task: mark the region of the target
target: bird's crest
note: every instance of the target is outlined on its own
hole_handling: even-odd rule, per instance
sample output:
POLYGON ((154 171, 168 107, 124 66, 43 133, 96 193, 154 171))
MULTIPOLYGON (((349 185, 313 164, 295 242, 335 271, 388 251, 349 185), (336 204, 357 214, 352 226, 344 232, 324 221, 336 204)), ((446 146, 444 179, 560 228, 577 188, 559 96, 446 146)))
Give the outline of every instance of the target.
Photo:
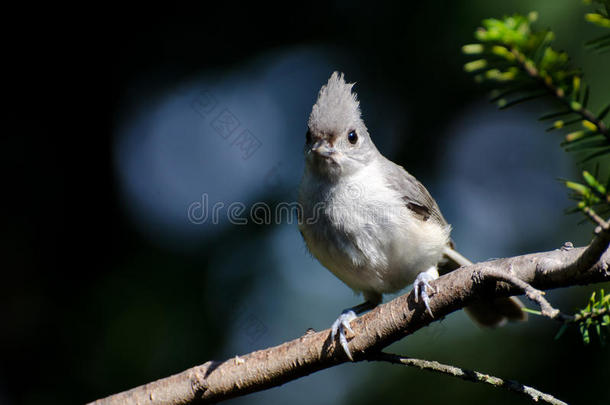
POLYGON ((346 83, 343 74, 335 71, 328 80, 327 84, 323 86, 319 92, 317 100, 313 108, 309 118, 308 125, 312 131, 324 133, 341 132, 347 130, 346 126, 351 125, 360 119, 360 109, 356 94, 352 92, 353 83, 346 83))

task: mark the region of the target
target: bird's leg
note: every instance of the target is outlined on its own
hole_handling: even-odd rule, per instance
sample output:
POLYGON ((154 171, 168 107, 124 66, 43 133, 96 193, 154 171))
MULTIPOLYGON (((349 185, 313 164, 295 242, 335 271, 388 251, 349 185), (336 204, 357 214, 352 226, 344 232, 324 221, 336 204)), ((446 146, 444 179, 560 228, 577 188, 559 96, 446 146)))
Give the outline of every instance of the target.
POLYGON ((430 285, 430 281, 436 280, 439 276, 438 270, 436 266, 433 266, 424 272, 419 273, 414 282, 413 285, 415 297, 416 302, 419 302, 420 297, 424 303, 427 310, 432 317, 434 317, 429 305, 429 296, 427 292, 427 288, 431 289, 435 292, 439 292, 430 285))
POLYGON ((347 339, 345 335, 345 329, 349 330, 352 334, 354 333, 349 323, 360 314, 374 308, 378 305, 379 300, 375 300, 376 302, 368 300, 363 303, 353 307, 344 310, 332 325, 331 339, 334 341, 337 334, 339 335, 339 340, 342 347, 350 360, 354 361, 348 347, 347 339))

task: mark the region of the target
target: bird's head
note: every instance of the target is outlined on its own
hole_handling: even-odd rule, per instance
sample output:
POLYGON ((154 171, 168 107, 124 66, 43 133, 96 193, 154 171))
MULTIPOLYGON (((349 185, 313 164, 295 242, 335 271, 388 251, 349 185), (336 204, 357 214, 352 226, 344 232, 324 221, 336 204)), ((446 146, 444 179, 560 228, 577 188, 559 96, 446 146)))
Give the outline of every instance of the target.
POLYGON ((333 178, 340 176, 353 174, 368 164, 377 152, 361 116, 357 95, 352 92, 353 83, 346 83, 342 74, 334 72, 329 79, 326 85, 322 86, 315 104, 312 109, 308 122, 308 129, 306 134, 305 157, 308 168, 323 176, 333 178))

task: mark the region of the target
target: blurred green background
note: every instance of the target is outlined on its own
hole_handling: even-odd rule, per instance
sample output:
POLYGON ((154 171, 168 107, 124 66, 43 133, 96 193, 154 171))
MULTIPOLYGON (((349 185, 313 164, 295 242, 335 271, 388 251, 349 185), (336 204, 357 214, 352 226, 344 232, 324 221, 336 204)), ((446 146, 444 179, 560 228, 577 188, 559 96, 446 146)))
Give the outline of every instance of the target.
MULTIPOLYGON (((136 7, 37 10, 25 19, 21 30, 35 38, 19 51, 33 62, 23 73, 37 91, 26 96, 35 125, 23 120, 24 131, 11 132, 3 142, 10 186, 15 189, 2 236, 6 259, 0 291, 0 314, 4 322, 0 339, 0 404, 83 403, 160 378, 214 358, 219 360, 274 345, 302 335, 307 328, 326 329, 343 309, 361 302, 351 291, 308 255, 295 224, 287 218, 273 225, 237 225, 228 220, 228 206, 239 201, 249 208, 257 201, 273 204, 294 201, 303 166, 301 154, 308 115, 320 87, 335 69, 345 72, 347 80, 355 81, 365 121, 381 152, 405 167, 428 187, 454 229, 453 237, 460 251, 475 261, 557 248, 567 240, 581 246, 591 240, 591 225, 581 223, 582 216, 563 214, 572 204, 558 178, 578 178, 576 162, 559 148, 560 136, 543 132, 546 125, 535 119, 552 107, 534 102, 501 112, 487 102, 487 92, 462 70, 461 45, 473 42, 473 32, 483 18, 538 10, 537 28, 551 27, 556 34, 555 48, 567 50, 592 87, 590 106, 596 111, 610 96, 609 56, 584 51, 583 43, 602 34, 583 17, 593 7, 574 0, 523 1, 335 2, 307 2, 267 8, 259 4, 207 3, 136 7), (220 209, 218 220, 203 215, 204 200, 220 209), (230 116, 230 130, 218 129, 219 118, 230 116)), ((585 347, 574 329, 555 342, 558 324, 534 316, 526 323, 490 330, 477 329, 460 311, 391 346, 391 351, 473 369, 526 383, 571 403, 608 404, 609 349, 595 342, 585 347)), ((228 401, 232 403, 415 403, 518 404, 525 399, 501 390, 398 366, 366 363, 342 365, 267 391, 228 401)), ((568 313, 578 308, 599 285, 549 292, 549 300, 568 313)))

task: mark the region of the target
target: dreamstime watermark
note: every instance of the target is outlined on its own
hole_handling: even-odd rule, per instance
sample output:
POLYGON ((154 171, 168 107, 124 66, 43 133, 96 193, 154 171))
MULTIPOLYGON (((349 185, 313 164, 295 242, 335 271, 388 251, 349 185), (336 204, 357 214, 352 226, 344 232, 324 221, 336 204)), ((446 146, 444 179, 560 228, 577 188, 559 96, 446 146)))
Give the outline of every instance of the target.
MULTIPOLYGON (((225 105, 220 104, 212 92, 204 89, 198 92, 196 96, 190 101, 190 108, 200 116, 218 136, 230 144, 233 149, 239 151, 241 159, 245 161, 250 159, 262 147, 263 143, 250 129, 246 127, 236 115, 225 105)), ((264 180, 266 185, 273 188, 277 188, 281 183, 281 162, 279 161, 270 167, 264 175, 264 180)))
POLYGON ((219 107, 217 99, 208 90, 202 90, 191 102, 191 108, 201 116, 204 120, 213 117, 209 124, 220 137, 229 142, 231 146, 239 150, 243 160, 248 160, 259 150, 263 143, 247 128, 244 128, 238 118, 229 108, 222 106, 219 107))
POLYGON ((187 209, 187 219, 193 224, 199 225, 204 223, 219 224, 225 220, 234 225, 245 225, 252 223, 259 225, 265 225, 285 223, 294 224, 296 220, 302 217, 302 208, 300 204, 296 202, 281 202, 272 206, 265 202, 256 202, 249 207, 242 202, 233 202, 229 204, 221 201, 216 202, 210 205, 208 194, 204 193, 199 201, 195 201, 190 204, 187 209))
POLYGON ((276 204, 270 204, 266 202, 256 202, 249 206, 242 202, 237 202, 226 203, 222 201, 218 201, 211 204, 208 194, 204 193, 200 200, 191 202, 187 208, 187 218, 192 224, 199 225, 207 223, 216 224, 226 221, 234 225, 247 225, 251 223, 258 225, 299 224, 314 224, 326 221, 348 225, 352 223, 357 224, 380 225, 394 223, 398 221, 408 221, 412 216, 404 204, 388 204, 383 201, 368 201, 364 204, 357 199, 352 199, 343 202, 339 201, 330 204, 326 201, 321 201, 314 204, 302 204, 298 202, 280 202, 276 204))

